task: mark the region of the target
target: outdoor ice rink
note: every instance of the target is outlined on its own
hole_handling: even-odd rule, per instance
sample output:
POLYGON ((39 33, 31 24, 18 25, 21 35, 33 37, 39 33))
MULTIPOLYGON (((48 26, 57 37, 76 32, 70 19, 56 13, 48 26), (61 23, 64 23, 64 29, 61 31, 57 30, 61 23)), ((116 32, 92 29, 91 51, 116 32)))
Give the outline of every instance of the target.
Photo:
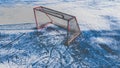
POLYGON ((120 1, 118 0, 0 0, 0 68, 120 68, 120 11, 120 1), (36 25, 34 19, 33 8, 37 6, 43 6, 57 10, 63 12, 76 16, 82 33, 70 46, 64 46, 63 42, 64 42, 65 31, 57 26, 51 25, 39 31, 35 30, 36 25))

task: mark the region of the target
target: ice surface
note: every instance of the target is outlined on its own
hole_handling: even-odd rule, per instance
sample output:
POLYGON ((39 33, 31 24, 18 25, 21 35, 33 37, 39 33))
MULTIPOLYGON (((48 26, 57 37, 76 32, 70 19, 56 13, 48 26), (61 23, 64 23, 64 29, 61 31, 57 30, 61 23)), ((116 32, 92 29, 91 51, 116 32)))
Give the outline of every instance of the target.
POLYGON ((0 13, 0 67, 3 68, 119 68, 120 66, 120 12, 119 14, 120 6, 120 1, 118 0, 11 0, 0 0, 0 8, 1 6, 0 13), (63 41, 65 35, 65 31, 57 26, 51 25, 48 27, 43 29, 38 32, 35 28, 36 24, 35 26, 34 20, 32 16, 32 11, 28 12, 35 6, 37 6, 40 5, 55 9, 66 13, 71 14, 77 17, 82 33, 70 46, 64 46, 63 41), (20 10, 21 7, 22 12, 16 13, 11 11, 14 11, 18 9, 20 10), (10 7, 10 12, 8 11, 4 12, 5 9, 9 10, 10 7), (23 18, 19 16, 26 14, 23 18), (7 24, 11 22, 14 22, 11 24, 7 24))

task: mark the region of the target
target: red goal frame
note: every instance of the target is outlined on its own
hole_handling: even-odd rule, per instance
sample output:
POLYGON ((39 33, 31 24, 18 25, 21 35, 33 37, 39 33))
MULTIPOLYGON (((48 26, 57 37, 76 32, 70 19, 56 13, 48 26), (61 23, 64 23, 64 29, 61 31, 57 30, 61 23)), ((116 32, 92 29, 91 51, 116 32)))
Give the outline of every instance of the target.
MULTIPOLYGON (((39 6, 34 8, 33 7, 34 15, 35 20, 37 29, 40 29, 45 27, 46 25, 51 24, 55 24, 54 21, 50 16, 53 16, 57 18, 62 19, 66 21, 67 21, 67 26, 65 27, 67 31, 67 39, 65 43, 65 44, 69 45, 74 39, 80 35, 80 28, 77 21, 76 17, 62 12, 58 11, 48 8, 42 6, 39 6), (39 23, 37 17, 37 13, 35 12, 39 12, 38 11, 43 13, 49 18, 50 22, 48 22, 42 25, 39 25, 39 23), (71 35, 72 37, 73 38, 69 38, 70 36, 69 36, 70 32, 72 32, 73 29, 73 32, 76 32, 72 34, 74 34, 75 35, 71 35), (74 24, 72 23, 76 24, 72 26, 71 23, 74 24), (73 21, 73 22, 70 21, 74 20, 73 21)), ((60 26, 63 27, 64 29, 64 26, 60 26)))

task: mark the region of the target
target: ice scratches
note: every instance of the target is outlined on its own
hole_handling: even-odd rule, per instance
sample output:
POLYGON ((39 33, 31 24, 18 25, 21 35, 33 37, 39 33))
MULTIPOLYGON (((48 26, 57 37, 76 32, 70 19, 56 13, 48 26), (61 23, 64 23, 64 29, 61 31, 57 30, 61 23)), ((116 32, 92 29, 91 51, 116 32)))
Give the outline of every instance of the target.
POLYGON ((99 44, 101 47, 102 48, 108 52, 109 53, 113 55, 117 55, 118 54, 114 51, 116 50, 113 50, 108 46, 105 44, 99 44))
POLYGON ((119 37, 120 31, 118 30, 110 30, 112 31, 105 30, 95 31, 97 30, 82 31, 82 36, 79 36, 73 43, 69 45, 71 46, 64 46, 63 41, 65 32, 64 29, 60 29, 59 27, 52 25, 49 26, 39 31, 34 30, 34 29, 31 31, 24 30, 23 32, 19 31, 11 33, 9 32, 5 32, 1 30, 0 35, 0 42, 3 42, 4 40, 4 43, 0 43, 0 66, 2 66, 8 68, 109 68, 114 67, 118 68, 120 65, 120 49, 119 51, 120 45, 119 47, 120 41, 120 35, 119 37), (25 31, 25 35, 24 33, 25 31))
MULTIPOLYGON (((106 67, 104 68, 113 66, 115 67, 119 67, 119 62, 120 60, 116 59, 119 57, 120 57, 120 50, 117 48, 120 48, 119 43, 119 39, 115 39, 118 38, 120 38, 120 36, 116 37, 118 35, 119 31, 115 30, 111 31, 103 31, 105 30, 101 31, 97 31, 91 30, 93 31, 84 31, 82 32, 85 39, 84 40, 80 42, 82 46, 86 48, 88 52, 87 51, 86 58, 83 60, 88 61, 88 65, 90 62, 90 67, 91 67, 93 63, 93 66, 98 67, 106 67), (106 35, 110 33, 116 33, 116 35, 106 35), (106 57, 107 56, 111 56, 111 58, 106 57), (113 60, 112 58, 113 56, 114 58, 113 60), (88 47, 85 47, 86 46, 88 47)), ((85 50, 84 48, 80 47, 81 48, 85 50)))

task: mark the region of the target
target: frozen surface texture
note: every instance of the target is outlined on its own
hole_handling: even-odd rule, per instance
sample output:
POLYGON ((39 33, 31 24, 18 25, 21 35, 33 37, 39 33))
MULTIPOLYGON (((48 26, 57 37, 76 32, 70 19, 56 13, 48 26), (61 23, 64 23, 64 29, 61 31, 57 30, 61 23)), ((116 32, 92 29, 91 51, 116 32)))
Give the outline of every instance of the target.
MULTIPOLYGON (((1 6, 0 13, 0 68, 120 68, 120 12, 119 14, 120 6, 120 1, 118 0, 0 0, 0 8, 1 6), (63 42, 64 42, 65 31, 57 26, 51 25, 39 31, 36 30, 35 27, 34 19, 31 17, 33 15, 27 14, 31 16, 27 16, 28 17, 25 21, 20 18, 15 18, 18 16, 14 16, 12 20, 12 17, 13 13, 12 13, 12 9, 16 8, 20 10, 22 7, 26 8, 27 9, 22 12, 24 16, 24 11, 27 12, 28 7, 32 10, 31 8, 35 6, 39 6, 40 5, 45 6, 51 8, 64 12, 71 14, 77 17, 82 33, 70 46, 64 46, 63 42), (10 21, 2 21, 3 19, 1 18, 4 18, 4 20, 8 20, 10 17, 11 21, 15 19, 15 22, 11 24, 3 24, 10 21), (11 8, 11 12, 7 14, 6 15, 4 11, 2 11, 6 9, 9 10, 8 8, 11 8), (1 17, 4 16, 6 17, 1 17), (23 21, 25 22, 20 22, 23 21)), ((20 12, 18 13, 14 13, 15 14, 19 14, 20 12)))

